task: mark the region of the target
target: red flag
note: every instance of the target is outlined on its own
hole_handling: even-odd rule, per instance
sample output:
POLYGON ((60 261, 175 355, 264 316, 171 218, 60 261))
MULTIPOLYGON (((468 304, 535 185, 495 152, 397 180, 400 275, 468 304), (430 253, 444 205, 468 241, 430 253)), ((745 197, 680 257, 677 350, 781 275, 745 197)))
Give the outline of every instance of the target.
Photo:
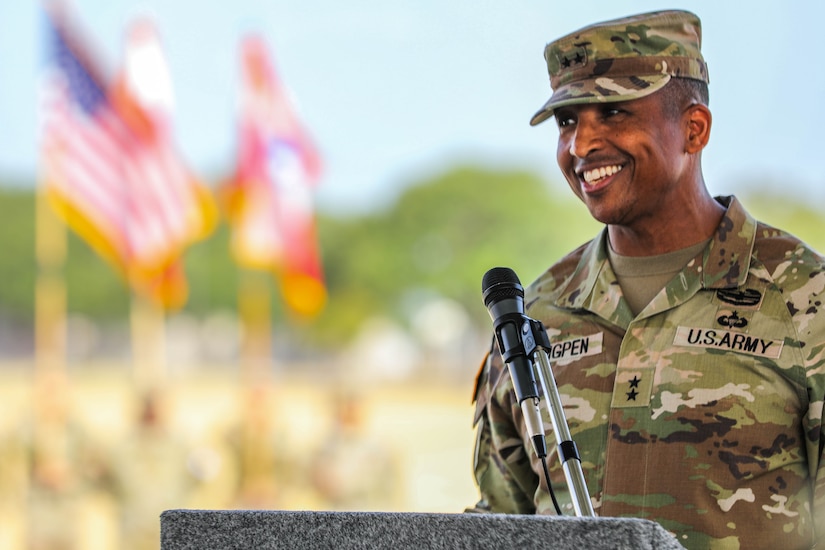
POLYGON ((272 270, 278 277, 285 302, 293 311, 305 315, 315 315, 324 305, 326 298, 314 219, 312 192, 320 176, 320 156, 297 116, 290 101, 273 68, 264 42, 259 37, 247 37, 242 44, 242 97, 240 117, 238 159, 234 178, 223 188, 233 229, 232 253, 240 265, 254 269, 272 270))
POLYGON ((209 213, 208 193, 194 180, 176 155, 167 130, 121 80, 115 95, 75 29, 71 27, 63 12, 53 9, 46 14, 46 33, 50 48, 50 70, 47 76, 42 149, 47 191, 54 205, 70 226, 104 257, 113 263, 137 293, 148 296, 167 307, 180 307, 186 300, 186 285, 180 260, 185 247, 208 233, 214 223, 214 216, 209 213))

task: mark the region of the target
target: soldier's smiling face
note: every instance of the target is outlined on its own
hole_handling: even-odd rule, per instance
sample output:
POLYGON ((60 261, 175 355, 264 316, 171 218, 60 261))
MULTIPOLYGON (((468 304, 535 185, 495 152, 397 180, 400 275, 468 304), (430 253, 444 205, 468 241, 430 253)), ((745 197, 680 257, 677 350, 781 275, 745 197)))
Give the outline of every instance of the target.
POLYGON ((686 149, 687 128, 686 113, 674 112, 665 105, 668 95, 661 91, 635 100, 610 103, 590 103, 557 108, 554 114, 559 130, 557 157, 558 163, 572 190, 586 205, 595 219, 603 223, 631 227, 652 216, 657 217, 673 205, 672 194, 678 192, 679 183, 686 177, 691 177, 686 149))

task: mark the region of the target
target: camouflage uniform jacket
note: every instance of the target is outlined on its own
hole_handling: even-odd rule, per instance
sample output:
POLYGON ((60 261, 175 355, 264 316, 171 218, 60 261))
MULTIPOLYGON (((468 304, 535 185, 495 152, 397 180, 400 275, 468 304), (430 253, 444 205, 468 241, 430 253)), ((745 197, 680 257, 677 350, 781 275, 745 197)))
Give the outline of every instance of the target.
MULTIPOLYGON (((650 518, 670 530, 686 548, 809 548, 814 544, 814 524, 825 529, 825 468, 822 461, 825 382, 825 314, 819 311, 825 300, 825 260, 796 238, 754 220, 732 196, 716 199, 729 207, 712 241, 635 317, 630 312, 605 253, 606 231, 553 266, 526 290, 526 314, 544 323, 552 345, 548 352, 573 439, 579 447, 589 494, 597 515, 650 518)), ((471 511, 529 514, 554 514, 539 460, 533 453, 509 375, 495 348, 484 361, 475 389, 477 438, 474 468, 482 500, 471 511)), ((557 454, 552 450, 548 457, 554 489, 564 514, 573 514, 557 454)), ((548 416, 542 404, 549 449, 556 448, 548 416)))

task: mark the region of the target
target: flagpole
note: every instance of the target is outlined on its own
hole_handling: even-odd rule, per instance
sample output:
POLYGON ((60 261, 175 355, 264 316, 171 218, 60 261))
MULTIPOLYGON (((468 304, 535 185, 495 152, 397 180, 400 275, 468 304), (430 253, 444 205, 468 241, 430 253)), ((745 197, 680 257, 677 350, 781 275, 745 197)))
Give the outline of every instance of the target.
POLYGON ((62 270, 66 259, 67 239, 65 225, 59 220, 49 204, 44 185, 39 185, 35 195, 35 253, 38 266, 38 272, 35 293, 35 378, 37 382, 48 380, 62 386, 66 379, 66 343, 65 332, 66 288, 62 270))
POLYGON ((242 326, 241 370, 243 405, 242 410, 241 449, 242 471, 247 473, 241 481, 240 495, 244 505, 259 508, 274 507, 278 488, 272 483, 273 475, 271 468, 273 460, 272 451, 266 443, 271 437, 272 421, 263 409, 268 406, 271 387, 271 299, 271 275, 266 272, 247 269, 241 269, 238 287, 238 308, 242 326))
POLYGON ((243 330, 243 336, 241 354, 243 374, 243 379, 247 385, 256 385, 267 382, 268 377, 268 368, 271 363, 271 322, 270 318, 271 286, 271 275, 265 272, 242 269, 238 291, 238 304, 243 330))
POLYGON ((167 381, 165 320, 165 312, 163 306, 148 298, 133 292, 130 310, 131 342, 134 382, 140 394, 162 387, 167 381))
MULTIPOLYGON (((40 184, 35 191, 35 255, 37 266, 35 289, 35 346, 32 387, 31 434, 32 451, 39 458, 33 464, 27 491, 31 484, 42 484, 52 491, 51 497, 59 500, 66 497, 66 489, 71 480, 72 471, 66 443, 70 402, 68 376, 66 366, 66 286, 63 273, 66 255, 66 227, 58 218, 48 202, 45 185, 40 184)), ((24 531, 23 538, 27 540, 30 534, 24 531)))

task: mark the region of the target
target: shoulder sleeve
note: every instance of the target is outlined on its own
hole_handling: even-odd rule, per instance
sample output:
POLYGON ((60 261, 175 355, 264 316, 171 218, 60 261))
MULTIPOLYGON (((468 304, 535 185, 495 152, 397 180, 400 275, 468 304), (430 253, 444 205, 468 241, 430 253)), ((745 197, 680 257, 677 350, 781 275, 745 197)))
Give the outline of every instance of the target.
POLYGON ((809 466, 809 470, 814 479, 814 524, 818 537, 825 537, 825 350, 825 283, 825 265, 821 265, 819 269, 808 273, 806 284, 790 293, 795 298, 790 307, 799 330, 807 379, 808 410, 803 422, 806 435, 809 466))
POLYGON ((507 403, 498 403, 495 397, 496 389, 504 367, 500 356, 493 346, 483 362, 477 379, 475 397, 476 409, 474 417, 476 429, 476 441, 474 453, 474 476, 481 497, 476 505, 465 510, 469 512, 482 512, 528 514, 535 513, 534 497, 539 481, 531 467, 521 434, 513 421, 511 405, 507 403))
MULTIPOLYGON (((812 469, 815 467, 814 506, 814 514, 813 522, 816 533, 817 540, 821 539, 825 540, 825 511, 825 455, 823 455, 823 443, 825 443, 825 418, 821 418, 820 423, 819 430, 817 430, 818 446, 818 454, 810 458, 812 469)), ((821 414, 823 402, 821 400, 817 403, 812 403, 812 406, 817 405, 821 414)))
MULTIPOLYGON (((782 291, 796 331, 802 356, 804 377, 804 391, 807 395, 808 406, 803 421, 810 476, 813 480, 814 499, 813 503, 814 525, 819 538, 825 534, 825 310, 825 259, 805 244, 784 233, 779 233, 769 241, 774 247, 761 246, 759 251, 763 254, 766 270, 782 291)), ((771 234, 762 228, 760 235, 771 234)))

